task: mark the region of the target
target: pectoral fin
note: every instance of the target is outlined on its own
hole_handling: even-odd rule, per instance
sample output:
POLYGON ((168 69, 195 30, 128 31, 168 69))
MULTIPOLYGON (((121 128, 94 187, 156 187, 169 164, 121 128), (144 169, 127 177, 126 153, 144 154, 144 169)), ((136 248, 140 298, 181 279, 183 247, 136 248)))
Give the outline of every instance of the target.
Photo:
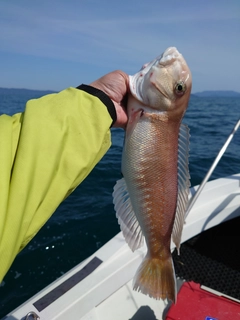
POLYGON ((125 239, 132 251, 134 251, 143 245, 143 238, 142 231, 132 207, 126 184, 124 178, 118 180, 114 188, 113 195, 113 199, 114 207, 116 211, 116 215, 125 239))
POLYGON ((129 138, 134 130, 136 126, 136 125, 140 118, 143 114, 143 110, 144 109, 140 108, 136 110, 134 110, 131 112, 130 113, 127 125, 126 132, 126 138, 129 138))

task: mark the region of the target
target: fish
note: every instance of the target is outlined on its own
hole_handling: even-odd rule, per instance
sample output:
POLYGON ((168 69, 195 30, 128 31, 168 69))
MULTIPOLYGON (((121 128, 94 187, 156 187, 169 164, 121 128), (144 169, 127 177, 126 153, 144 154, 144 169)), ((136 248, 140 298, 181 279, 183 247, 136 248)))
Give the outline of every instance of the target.
POLYGON ((192 78, 190 70, 184 58, 175 47, 169 47, 161 55, 149 63, 144 65, 141 70, 129 78, 130 87, 127 106, 128 120, 125 132, 121 169, 123 177, 117 181, 113 191, 113 202, 119 224, 124 237, 132 251, 138 250, 146 241, 147 253, 139 267, 133 280, 133 289, 156 299, 169 300, 176 303, 176 278, 171 253, 171 240, 179 252, 181 240, 181 236, 184 223, 190 184, 190 177, 188 168, 189 146, 189 128, 181 122, 187 109, 192 85, 192 78))

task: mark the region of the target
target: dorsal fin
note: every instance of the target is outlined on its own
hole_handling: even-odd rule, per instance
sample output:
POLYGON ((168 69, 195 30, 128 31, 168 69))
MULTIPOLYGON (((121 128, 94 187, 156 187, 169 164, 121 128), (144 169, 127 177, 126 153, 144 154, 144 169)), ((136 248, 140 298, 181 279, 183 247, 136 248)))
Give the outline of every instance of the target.
POLYGON ((133 210, 126 183, 124 178, 118 180, 114 187, 113 196, 114 209, 115 208, 117 218, 126 241, 131 249, 133 251, 134 251, 143 245, 143 237, 142 233, 141 228, 138 222, 135 214, 133 210))
POLYGON ((177 206, 175 219, 173 229, 172 235, 172 239, 176 246, 179 254, 182 232, 183 226, 185 221, 185 217, 186 209, 188 202, 188 198, 190 183, 190 178, 188 166, 189 148, 189 129, 187 125, 181 124, 179 133, 178 146, 178 191, 177 206))

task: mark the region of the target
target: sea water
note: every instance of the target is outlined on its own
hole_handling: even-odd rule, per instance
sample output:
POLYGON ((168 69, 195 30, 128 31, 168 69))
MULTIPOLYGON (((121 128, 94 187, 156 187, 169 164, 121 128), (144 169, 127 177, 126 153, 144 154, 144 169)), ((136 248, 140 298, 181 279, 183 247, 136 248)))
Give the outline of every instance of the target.
MULTIPOLYGON (((62 203, 53 215, 29 244, 17 257, 0 286, 0 318, 8 313, 94 252, 120 231, 115 214, 112 202, 112 193, 115 182, 121 178, 121 155, 124 136, 123 129, 112 129, 112 147, 89 175, 75 191, 62 203)), ((210 98, 203 98, 192 96, 183 122, 190 127, 190 152, 189 163, 191 179, 191 185, 197 185, 201 182, 230 133, 239 117, 240 103, 240 98, 210 98)), ((0 93, 0 113, 12 114, 23 111, 27 100, 44 95, 48 92, 6 90, 0 93)), ((210 179, 214 179, 240 172, 240 130, 238 131, 210 179)))

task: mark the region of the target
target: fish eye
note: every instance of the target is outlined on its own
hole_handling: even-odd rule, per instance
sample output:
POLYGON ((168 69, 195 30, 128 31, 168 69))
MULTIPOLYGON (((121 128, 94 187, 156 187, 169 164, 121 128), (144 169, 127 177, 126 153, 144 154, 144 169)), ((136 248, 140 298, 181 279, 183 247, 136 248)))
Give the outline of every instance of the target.
POLYGON ((186 90, 186 86, 184 82, 183 81, 179 81, 179 83, 178 81, 175 87, 175 91, 177 95, 182 95, 184 94, 186 90))

